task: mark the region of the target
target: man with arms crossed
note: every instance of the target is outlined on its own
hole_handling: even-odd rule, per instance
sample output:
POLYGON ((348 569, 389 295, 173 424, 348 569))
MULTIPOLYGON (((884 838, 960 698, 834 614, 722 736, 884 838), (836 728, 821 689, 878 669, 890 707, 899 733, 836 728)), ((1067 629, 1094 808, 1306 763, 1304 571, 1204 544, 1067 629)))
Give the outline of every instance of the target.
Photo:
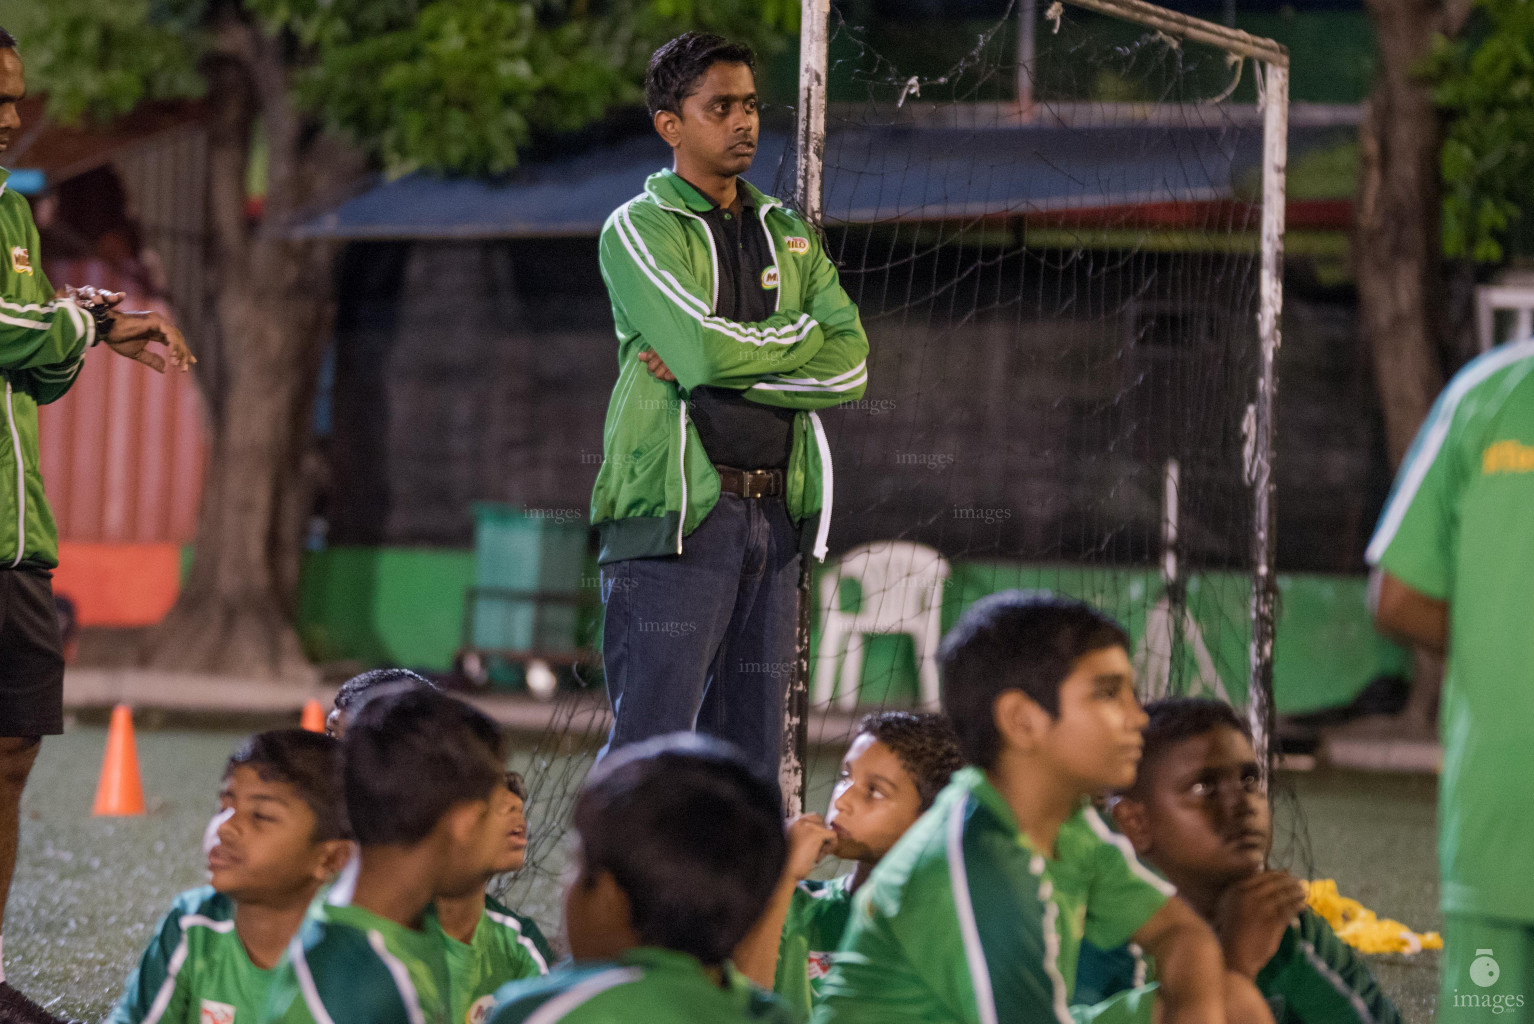
POLYGON ((604 463, 595 485, 591 516, 601 535, 605 670, 615 719, 605 752, 652 736, 696 728, 736 744, 758 771, 776 775, 781 743, 784 691, 794 666, 797 584, 802 553, 824 558, 831 506, 830 450, 815 410, 862 397, 866 384, 867 341, 858 314, 812 226, 740 178, 754 159, 759 127, 752 52, 718 37, 690 32, 662 46, 651 58, 645 92, 656 130, 674 151, 674 168, 649 176, 643 193, 613 212, 602 232, 599 259, 614 311, 620 369, 604 429, 604 463))

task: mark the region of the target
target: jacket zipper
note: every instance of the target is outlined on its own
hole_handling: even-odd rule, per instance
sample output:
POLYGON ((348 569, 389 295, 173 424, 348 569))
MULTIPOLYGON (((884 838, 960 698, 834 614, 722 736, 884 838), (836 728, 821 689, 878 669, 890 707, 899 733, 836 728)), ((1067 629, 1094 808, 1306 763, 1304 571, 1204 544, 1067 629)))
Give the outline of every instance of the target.
MULTIPOLYGON (((817 561, 824 561, 828 552, 827 541, 831 514, 833 475, 828 442, 818 415, 811 410, 808 415, 813 430, 822 467, 821 496, 822 503, 813 552, 817 561)), ((687 512, 687 486, 685 460, 687 417, 685 400, 680 405, 679 463, 681 471, 682 493, 682 506, 677 537, 677 554, 681 556, 683 549, 683 534, 687 512)), ((716 309, 719 280, 717 249, 707 224, 702 218, 693 212, 661 203, 662 207, 692 218, 701 224, 710 249, 712 276, 711 312, 716 309)), ((778 264, 780 285, 775 296, 774 312, 780 311, 782 295, 782 266, 775 242, 766 223, 766 215, 778 203, 764 203, 759 210, 759 221, 775 260, 778 264)))
POLYGON ((25 550, 25 525, 26 503, 25 468, 19 432, 15 422, 13 400, 13 386, 8 377, 6 383, 6 401, 8 422, 15 455, 17 475, 17 504, 18 514, 16 555, 9 568, 18 568, 25 550))
POLYGON ((681 507, 677 537, 677 553, 679 557, 683 552, 683 537, 687 512, 687 482, 685 462, 687 418, 686 401, 679 399, 680 432, 679 439, 679 458, 681 485, 681 507))
MULTIPOLYGON (((815 411, 809 411, 808 416, 814 435, 821 464, 821 508, 812 555, 817 561, 824 562, 828 552, 827 540, 829 531, 833 494, 833 471, 829 446, 822 423, 815 411)), ((782 260, 766 222, 767 212, 773 208, 773 204, 764 204, 760 211, 760 223, 779 270, 779 285, 775 299, 775 312, 780 311, 783 288, 784 273, 782 260)))
MULTIPOLYGON (((676 555, 683 555, 683 540, 688 509, 688 496, 685 457, 686 448, 687 412, 685 400, 679 399, 679 445, 678 454, 681 482, 681 506, 676 544, 676 555)), ((702 224, 704 235, 709 244, 712 274, 712 290, 710 308, 711 313, 716 309, 719 279, 717 250, 707 223, 699 216, 689 211, 660 204, 665 208, 692 218, 702 224)))

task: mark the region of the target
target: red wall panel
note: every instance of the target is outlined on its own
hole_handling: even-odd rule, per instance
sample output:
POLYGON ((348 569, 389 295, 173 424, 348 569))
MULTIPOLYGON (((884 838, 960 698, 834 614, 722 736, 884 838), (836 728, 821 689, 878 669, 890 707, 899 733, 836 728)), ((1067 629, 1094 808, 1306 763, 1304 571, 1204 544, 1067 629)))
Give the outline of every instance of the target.
MULTIPOLYGON (((47 493, 63 542, 185 544, 194 536, 206 454, 204 417, 200 394, 192 376, 169 368, 163 376, 100 345, 88 352, 80 377, 65 398, 40 410, 40 458, 47 493)), ((51 262, 47 270, 55 286, 90 284, 109 288, 125 283, 107 264, 93 260, 51 262)), ((124 308, 157 307, 129 295, 124 308)))

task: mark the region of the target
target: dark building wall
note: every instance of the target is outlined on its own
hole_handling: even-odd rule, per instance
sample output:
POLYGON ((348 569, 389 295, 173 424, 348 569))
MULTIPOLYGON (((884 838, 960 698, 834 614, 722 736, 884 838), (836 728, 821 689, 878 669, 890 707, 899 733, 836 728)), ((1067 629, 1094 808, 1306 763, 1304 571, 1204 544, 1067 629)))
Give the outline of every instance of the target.
MULTIPOLYGON (((1163 471, 1169 455, 1182 460, 1182 551, 1189 566, 1238 566, 1249 557, 1250 500, 1242 481, 1241 420, 1255 384, 1251 257, 1216 254, 958 254, 939 247, 845 280, 864 311, 872 341, 869 393, 856 405, 823 413, 835 460, 836 507, 831 550, 889 536, 923 540, 952 556, 1152 562, 1160 550, 1163 471)), ((465 544, 472 538, 472 502, 489 498, 533 508, 586 511, 600 458, 602 422, 617 368, 610 312, 590 239, 545 241, 356 245, 344 260, 336 357, 329 540, 337 544, 465 544)), ((1387 484, 1374 394, 1348 302, 1290 292, 1280 361, 1277 476, 1279 565, 1289 570, 1356 570, 1387 484)))

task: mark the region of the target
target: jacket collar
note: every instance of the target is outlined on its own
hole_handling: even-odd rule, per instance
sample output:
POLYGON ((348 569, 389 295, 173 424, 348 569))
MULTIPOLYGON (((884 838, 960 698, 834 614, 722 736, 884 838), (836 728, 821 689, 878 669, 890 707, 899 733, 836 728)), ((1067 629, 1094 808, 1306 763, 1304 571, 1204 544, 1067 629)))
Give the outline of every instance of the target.
MULTIPOLYGON (((670 169, 664 169, 649 176, 645 186, 646 193, 662 207, 700 214, 714 210, 714 203, 670 169)), ((782 205, 780 200, 766 195, 741 176, 738 180, 738 187, 743 188, 757 209, 782 205)))

